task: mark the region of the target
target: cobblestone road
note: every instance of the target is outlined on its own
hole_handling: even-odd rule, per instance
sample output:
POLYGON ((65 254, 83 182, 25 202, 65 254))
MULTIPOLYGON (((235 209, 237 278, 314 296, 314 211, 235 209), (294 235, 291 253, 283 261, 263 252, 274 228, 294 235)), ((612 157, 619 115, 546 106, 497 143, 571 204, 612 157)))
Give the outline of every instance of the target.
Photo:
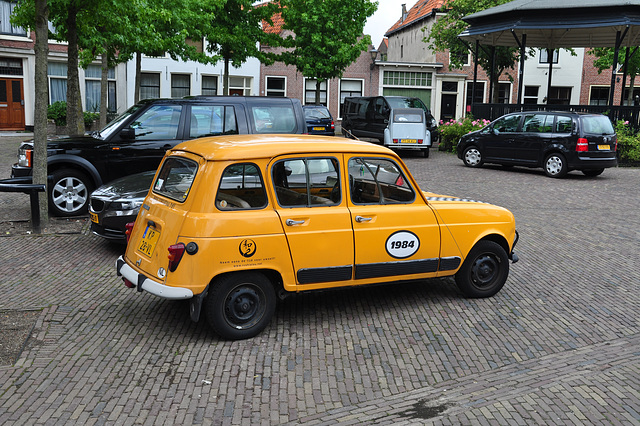
MULTIPOLYGON (((190 322, 187 303, 167 301, 127 289, 115 275, 113 264, 121 249, 83 231, 74 234, 0 237, 0 311, 41 310, 32 334, 15 365, 0 367, 0 423, 4 425, 47 424, 378 424, 640 424, 640 278, 639 211, 640 169, 611 168, 595 179, 573 171, 563 180, 546 178, 541 170, 486 168, 469 170, 453 155, 434 152, 429 160, 409 155, 403 156, 423 189, 498 204, 513 210, 521 237, 516 251, 520 257, 502 291, 492 299, 464 300, 451 279, 446 279, 296 295, 279 304, 270 326, 256 338, 235 342, 221 341, 202 323, 190 322)), ((0 230, 8 220, 28 218, 28 196, 0 193, 0 230)), ((8 177, 8 166, 15 159, 16 139, 0 136, 1 177, 8 177)))

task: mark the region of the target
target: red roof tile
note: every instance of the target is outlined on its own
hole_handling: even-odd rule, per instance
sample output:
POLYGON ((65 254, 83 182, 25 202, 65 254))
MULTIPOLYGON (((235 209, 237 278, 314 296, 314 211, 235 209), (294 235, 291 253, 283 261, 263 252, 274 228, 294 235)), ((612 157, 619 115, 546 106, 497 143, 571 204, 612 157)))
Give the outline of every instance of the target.
POLYGON ((446 0, 418 0, 414 6, 408 11, 406 19, 402 22, 402 16, 385 34, 385 36, 403 27, 407 26, 416 22, 431 14, 433 10, 442 8, 446 0))

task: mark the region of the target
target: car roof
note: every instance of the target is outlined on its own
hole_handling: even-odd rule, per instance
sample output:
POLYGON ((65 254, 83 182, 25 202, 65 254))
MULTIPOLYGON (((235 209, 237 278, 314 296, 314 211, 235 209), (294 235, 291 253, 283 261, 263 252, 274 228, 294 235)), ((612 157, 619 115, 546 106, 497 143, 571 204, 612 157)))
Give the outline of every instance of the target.
POLYGON ((385 147, 368 142, 328 136, 277 134, 270 135, 258 134, 250 134, 248 135, 235 135, 208 137, 196 139, 178 144, 170 151, 175 152, 189 152, 201 156, 209 161, 222 161, 263 158, 270 158, 281 155, 290 154, 321 154, 354 153, 398 156, 392 151, 385 147))

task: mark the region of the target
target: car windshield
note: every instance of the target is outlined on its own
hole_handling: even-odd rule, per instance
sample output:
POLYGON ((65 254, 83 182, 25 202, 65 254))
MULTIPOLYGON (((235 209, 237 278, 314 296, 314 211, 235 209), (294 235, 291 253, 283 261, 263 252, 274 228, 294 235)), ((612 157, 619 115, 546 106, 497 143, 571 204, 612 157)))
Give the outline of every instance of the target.
POLYGON ((131 107, 126 111, 122 114, 107 124, 104 128, 97 132, 93 132, 92 135, 93 136, 100 139, 106 139, 112 134, 120 128, 120 124, 128 118, 139 110, 143 105, 137 104, 131 107))
POLYGON ((386 98, 390 105, 392 109, 399 108, 420 108, 427 112, 429 111, 421 99, 417 98, 393 97, 386 98))

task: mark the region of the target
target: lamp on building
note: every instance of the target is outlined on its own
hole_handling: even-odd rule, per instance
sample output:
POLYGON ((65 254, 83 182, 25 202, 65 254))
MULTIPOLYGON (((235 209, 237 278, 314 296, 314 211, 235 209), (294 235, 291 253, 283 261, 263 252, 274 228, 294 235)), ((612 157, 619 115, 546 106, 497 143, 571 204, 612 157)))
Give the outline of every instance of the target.
POLYGON ((375 62, 378 54, 378 52, 374 47, 373 49, 369 51, 369 53, 371 57, 372 62, 370 65, 370 69, 373 70, 375 66, 375 62))

